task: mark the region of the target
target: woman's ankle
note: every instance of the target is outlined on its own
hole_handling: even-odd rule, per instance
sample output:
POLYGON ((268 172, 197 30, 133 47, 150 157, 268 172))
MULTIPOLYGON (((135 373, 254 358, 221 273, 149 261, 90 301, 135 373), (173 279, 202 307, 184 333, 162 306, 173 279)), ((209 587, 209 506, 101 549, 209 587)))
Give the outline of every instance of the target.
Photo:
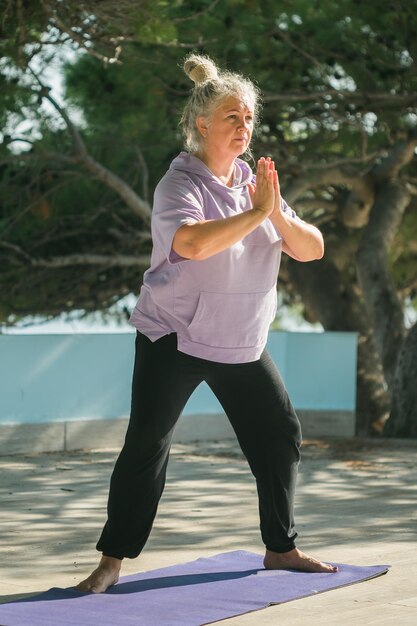
POLYGON ((99 565, 101 567, 105 567, 114 570, 121 570, 122 560, 115 557, 108 556, 104 555, 102 555, 99 565))

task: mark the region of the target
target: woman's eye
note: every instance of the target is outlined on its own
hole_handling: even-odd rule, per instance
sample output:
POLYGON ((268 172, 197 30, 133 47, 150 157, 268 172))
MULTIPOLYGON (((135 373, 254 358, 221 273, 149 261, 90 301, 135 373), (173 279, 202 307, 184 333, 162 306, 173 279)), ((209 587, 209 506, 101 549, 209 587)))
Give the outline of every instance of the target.
MULTIPOLYGON (((240 117, 236 114, 229 114, 227 117, 227 119, 234 120, 238 119, 240 117)), ((246 115, 245 120, 247 123, 252 123, 253 121, 253 116, 247 116, 246 115)))

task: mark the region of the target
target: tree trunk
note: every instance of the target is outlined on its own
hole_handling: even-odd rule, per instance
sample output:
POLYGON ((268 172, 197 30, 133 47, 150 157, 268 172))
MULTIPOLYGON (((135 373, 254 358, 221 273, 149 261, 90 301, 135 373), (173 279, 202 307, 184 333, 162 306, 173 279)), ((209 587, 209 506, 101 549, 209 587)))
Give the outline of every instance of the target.
POLYGON ((301 296, 306 307, 322 324, 326 331, 355 331, 360 333, 358 343, 357 387, 356 434, 360 436, 367 436, 381 430, 380 424, 386 420, 389 408, 388 399, 385 389, 381 364, 373 343, 372 334, 364 306, 359 296, 332 262, 325 258, 320 261, 304 264, 289 260, 288 269, 291 281, 301 296))
POLYGON ((399 353, 395 374, 393 382, 392 393, 391 412, 390 417, 385 426, 383 434, 392 437, 410 437, 417 438, 417 323, 415 323, 404 340, 399 353))
POLYGON ((405 333, 402 304, 398 296, 396 288, 390 274, 388 258, 389 250, 400 225, 404 212, 410 201, 410 195, 399 181, 391 181, 380 187, 372 208, 368 225, 364 229, 357 253, 357 266, 358 276, 366 306, 372 321, 376 345, 381 357, 386 382, 390 392, 398 355, 405 333))

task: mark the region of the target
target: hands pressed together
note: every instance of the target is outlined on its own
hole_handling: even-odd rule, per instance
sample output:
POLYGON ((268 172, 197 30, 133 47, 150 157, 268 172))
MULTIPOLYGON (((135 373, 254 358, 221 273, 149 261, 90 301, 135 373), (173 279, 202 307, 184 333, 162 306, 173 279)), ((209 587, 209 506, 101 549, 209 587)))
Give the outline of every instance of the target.
POLYGON ((286 254, 299 261, 310 261, 322 258, 324 251, 324 244, 322 235, 316 227, 300 219, 296 220, 281 211, 281 199, 278 175, 274 162, 270 157, 261 157, 258 162, 257 169, 256 183, 248 186, 252 204, 252 209, 261 212, 264 218, 268 218, 280 233, 283 239, 282 248, 286 254))
POLYGON ((261 157, 258 161, 256 179, 256 184, 249 184, 248 186, 253 208, 261 211, 269 217, 276 212, 280 212, 281 200, 280 189, 278 175, 274 161, 269 157, 261 157))

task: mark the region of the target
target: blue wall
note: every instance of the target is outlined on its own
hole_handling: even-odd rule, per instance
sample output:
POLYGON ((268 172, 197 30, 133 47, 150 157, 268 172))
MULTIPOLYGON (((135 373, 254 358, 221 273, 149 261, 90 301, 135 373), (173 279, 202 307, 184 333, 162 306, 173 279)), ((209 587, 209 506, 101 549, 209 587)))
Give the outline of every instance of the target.
MULTIPOLYGON (((134 352, 134 333, 105 334, 19 335, 0 335, 0 424, 31 423, 85 419, 126 417, 129 412, 131 374, 134 352)), ((356 391, 356 333, 306 333, 271 331, 268 341, 268 348, 281 373, 296 409, 354 411, 356 391)), ((203 383, 194 393, 184 410, 185 414, 223 413, 222 408, 208 387, 203 383)))

